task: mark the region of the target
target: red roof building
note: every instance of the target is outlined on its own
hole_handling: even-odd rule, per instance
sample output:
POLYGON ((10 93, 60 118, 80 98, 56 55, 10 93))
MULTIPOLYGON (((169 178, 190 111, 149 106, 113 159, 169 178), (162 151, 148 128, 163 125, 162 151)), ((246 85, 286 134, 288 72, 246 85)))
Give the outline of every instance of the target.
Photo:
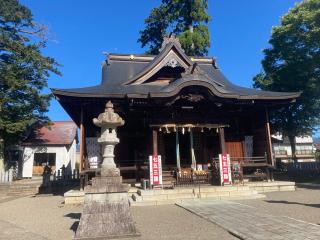
POLYGON ((77 139, 77 128, 76 124, 72 121, 55 121, 51 123, 53 124, 52 125, 46 126, 42 126, 36 129, 30 136, 23 144, 24 146, 27 145, 68 145, 72 144, 72 143, 75 138, 77 139))
POLYGON ((67 175, 71 176, 76 167, 76 155, 77 133, 77 125, 72 121, 54 121, 48 126, 39 126, 31 133, 27 140, 23 142, 22 169, 22 177, 26 178, 30 178, 36 175, 41 175, 45 166, 47 165, 51 167, 53 173, 57 176, 61 176, 62 172, 67 175))

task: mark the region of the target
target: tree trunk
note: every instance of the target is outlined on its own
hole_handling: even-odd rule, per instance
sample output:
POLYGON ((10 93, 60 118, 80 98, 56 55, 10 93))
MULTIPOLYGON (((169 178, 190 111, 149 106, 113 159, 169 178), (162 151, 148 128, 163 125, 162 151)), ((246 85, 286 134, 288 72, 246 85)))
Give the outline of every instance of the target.
POLYGON ((296 151, 296 140, 295 136, 291 135, 289 136, 288 136, 292 152, 292 158, 294 162, 297 162, 296 151))
MULTIPOLYGON (((189 26, 189 30, 192 34, 194 29, 192 24, 190 24, 189 26)), ((192 51, 194 48, 194 43, 192 39, 192 43, 191 47, 192 51)))

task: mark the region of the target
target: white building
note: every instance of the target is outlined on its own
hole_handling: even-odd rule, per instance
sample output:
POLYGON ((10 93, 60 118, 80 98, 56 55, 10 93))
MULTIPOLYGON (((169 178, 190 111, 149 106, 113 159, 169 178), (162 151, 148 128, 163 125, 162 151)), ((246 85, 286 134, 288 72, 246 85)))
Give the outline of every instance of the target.
POLYGON ((43 168, 47 163, 52 169, 53 173, 58 175, 58 171, 62 172, 63 164, 66 170, 66 174, 71 174, 75 168, 76 158, 77 130, 77 127, 73 121, 57 121, 48 127, 38 127, 22 145, 23 149, 22 160, 22 178, 30 178, 36 175, 41 175, 43 172, 43 168))
MULTIPOLYGON (((314 162, 315 160, 315 149, 312 136, 304 136, 300 137, 296 137, 296 155, 298 162, 314 162)), ((292 158, 292 151, 290 143, 288 137, 283 137, 282 135, 278 134, 276 135, 272 135, 272 140, 273 150, 275 158, 276 161, 287 162, 291 160, 292 158)))

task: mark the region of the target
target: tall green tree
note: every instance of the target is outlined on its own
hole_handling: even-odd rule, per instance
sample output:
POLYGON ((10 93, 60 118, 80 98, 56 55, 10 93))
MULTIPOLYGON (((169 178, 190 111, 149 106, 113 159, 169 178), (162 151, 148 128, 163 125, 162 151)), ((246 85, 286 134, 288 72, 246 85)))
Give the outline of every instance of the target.
POLYGON ((40 121, 44 122, 49 120, 45 115, 48 108, 51 95, 42 93, 44 89, 47 85, 47 79, 51 73, 59 74, 57 62, 53 58, 47 57, 42 55, 41 51, 46 45, 46 28, 34 22, 31 11, 16 0, 0 0, 0 144, 2 141, 5 151, 10 145, 18 143, 22 139, 33 124, 40 121))
POLYGON ((211 19, 207 12, 208 8, 208 0, 162 0, 159 7, 152 9, 151 13, 145 20, 145 26, 144 30, 140 31, 140 37, 138 41, 141 43, 142 47, 148 46, 149 48, 147 52, 151 54, 157 54, 161 46, 164 37, 167 32, 173 32, 179 39, 181 44, 187 55, 200 56, 207 55, 210 44, 210 37, 208 29, 208 24, 211 19))
POLYGON ((320 113, 320 0, 305 0, 297 5, 281 18, 281 25, 273 28, 271 37, 269 41, 270 47, 264 50, 265 57, 262 62, 263 71, 254 78, 254 86, 261 89, 277 91, 302 91, 302 95, 292 104, 282 108, 272 114, 271 122, 275 130, 280 132, 289 138, 293 152, 293 158, 296 159, 295 150, 295 136, 299 136, 309 134, 314 130, 319 123, 320 113))

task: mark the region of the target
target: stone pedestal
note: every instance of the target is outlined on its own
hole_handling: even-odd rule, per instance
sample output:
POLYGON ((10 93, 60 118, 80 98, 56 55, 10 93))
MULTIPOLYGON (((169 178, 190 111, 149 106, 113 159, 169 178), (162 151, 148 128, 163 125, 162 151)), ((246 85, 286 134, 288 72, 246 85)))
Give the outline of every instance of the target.
POLYGON ((127 237, 140 236, 136 229, 131 214, 127 194, 129 188, 128 185, 122 184, 122 179, 119 175, 118 177, 100 177, 93 179, 92 187, 91 185, 86 188, 85 201, 84 207, 79 226, 76 233, 75 239, 107 239, 127 237))
POLYGON ((128 185, 122 183, 122 178, 119 171, 114 162, 114 147, 119 141, 116 134, 116 130, 117 126, 121 126, 125 123, 118 114, 114 113, 112 103, 108 101, 105 112, 100 114, 98 118, 93 119, 94 124, 101 127, 101 136, 98 140, 98 143, 102 145, 103 155, 103 161, 101 165, 101 176, 97 177, 92 180, 92 185, 85 188, 85 200, 83 212, 81 216, 80 222, 74 239, 102 239, 121 238, 139 236, 134 224, 129 207, 129 203, 127 193, 129 189, 128 185))

